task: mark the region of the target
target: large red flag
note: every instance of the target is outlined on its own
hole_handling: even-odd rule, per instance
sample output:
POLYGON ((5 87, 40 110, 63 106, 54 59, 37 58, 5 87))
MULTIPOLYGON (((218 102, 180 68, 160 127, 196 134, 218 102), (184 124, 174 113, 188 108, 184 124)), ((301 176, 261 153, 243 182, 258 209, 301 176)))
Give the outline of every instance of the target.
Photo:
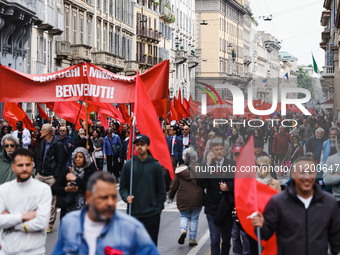
POLYGON ((33 124, 29 118, 19 105, 16 103, 4 103, 3 114, 4 119, 9 123, 9 125, 15 129, 16 129, 16 124, 19 120, 23 122, 23 126, 27 128, 27 129, 34 130, 35 128, 33 124))
MULTIPOLYGON (((261 183, 256 180, 256 172, 252 171, 242 172, 241 169, 252 169, 255 165, 254 138, 252 135, 241 153, 236 163, 235 184, 234 193, 235 191, 235 202, 237 214, 243 229, 252 237, 256 240, 258 240, 254 232, 254 228, 251 223, 251 220, 246 218, 256 211, 262 213, 269 199, 278 192, 267 185, 261 183)), ((274 235, 267 241, 261 241, 263 248, 262 255, 269 255, 276 254, 277 249, 276 242, 276 236, 274 235)))
POLYGON ((160 164, 168 170, 170 175, 173 180, 174 174, 171 159, 166 140, 161 127, 155 110, 142 81, 138 73, 136 76, 136 89, 135 108, 134 112, 136 119, 138 129, 141 134, 147 135, 150 139, 150 147, 149 149, 154 158, 158 160, 160 164))
POLYGON ((38 113, 39 111, 39 116, 45 120, 49 120, 49 117, 48 116, 42 108, 40 104, 41 103, 37 103, 38 113))
POLYGON ((130 125, 131 123, 131 118, 128 112, 128 110, 126 104, 119 104, 118 107, 119 105, 119 110, 122 114, 122 116, 127 124, 130 125))

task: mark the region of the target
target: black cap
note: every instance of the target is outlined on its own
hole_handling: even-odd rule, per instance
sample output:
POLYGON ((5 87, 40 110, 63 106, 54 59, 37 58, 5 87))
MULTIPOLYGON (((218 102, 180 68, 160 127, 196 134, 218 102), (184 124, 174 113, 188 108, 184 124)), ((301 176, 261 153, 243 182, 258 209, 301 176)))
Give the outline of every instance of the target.
POLYGON ((135 144, 136 143, 139 141, 140 141, 149 145, 150 145, 150 140, 148 136, 142 134, 138 134, 135 139, 133 143, 135 144))

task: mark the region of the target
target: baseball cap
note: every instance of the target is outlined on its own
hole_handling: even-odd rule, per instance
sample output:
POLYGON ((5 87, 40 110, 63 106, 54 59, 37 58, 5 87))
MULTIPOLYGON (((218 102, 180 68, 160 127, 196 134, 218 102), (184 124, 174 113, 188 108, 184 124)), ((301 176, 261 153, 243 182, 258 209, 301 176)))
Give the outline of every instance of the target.
POLYGON ((141 134, 139 134, 139 136, 138 134, 133 142, 134 144, 138 142, 139 141, 140 141, 149 145, 150 145, 150 140, 148 136, 141 134))
POLYGON ((233 147, 232 151, 233 155, 237 153, 241 153, 241 152, 243 148, 241 145, 237 145, 233 147))

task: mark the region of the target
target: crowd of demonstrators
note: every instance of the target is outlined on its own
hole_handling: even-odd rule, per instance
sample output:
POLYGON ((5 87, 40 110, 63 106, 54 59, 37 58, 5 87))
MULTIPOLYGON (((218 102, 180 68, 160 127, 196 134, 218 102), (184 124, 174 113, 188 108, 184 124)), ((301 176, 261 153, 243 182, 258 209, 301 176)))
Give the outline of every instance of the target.
MULTIPOLYGON (((315 116, 307 117, 297 113, 290 113, 284 118, 296 120, 296 124, 291 127, 282 126, 279 122, 264 122, 253 120, 252 125, 257 127, 247 126, 248 118, 234 116, 228 119, 228 123, 215 125, 213 116, 195 116, 164 127, 167 145, 175 173, 168 195, 170 201, 175 198, 180 212, 180 222, 178 243, 183 245, 188 234, 190 247, 197 245, 197 232, 200 211, 203 205, 210 233, 211 254, 229 254, 231 239, 234 254, 257 254, 256 242, 244 232, 238 221, 234 200, 234 181, 232 176, 227 177, 216 174, 211 178, 192 176, 190 171, 197 166, 208 166, 218 168, 235 166, 237 158, 250 137, 254 136, 254 156, 258 167, 257 180, 277 190, 279 194, 272 198, 263 215, 258 215, 253 221, 254 226, 260 226, 267 240, 275 231, 280 232, 284 221, 284 231, 290 232, 288 221, 293 220, 294 213, 301 219, 300 207, 304 205, 306 209, 320 214, 316 205, 320 202, 330 207, 323 225, 316 233, 322 234, 326 231, 335 231, 339 226, 329 227, 336 211, 334 207, 335 200, 340 204, 340 182, 338 165, 340 161, 340 148, 339 123, 332 123, 330 113, 320 112, 315 116), (276 166, 296 167, 302 164, 309 165, 313 164, 319 171, 315 178, 305 173, 292 173, 284 171, 279 167, 279 172, 269 172, 268 168, 276 166), (286 206, 293 214, 289 216, 274 214, 286 206), (285 198, 294 198, 290 203, 282 202, 285 198), (334 195, 324 193, 321 189, 327 190, 334 195), (306 154, 308 158, 300 160, 306 154), (237 124, 231 125, 231 121, 237 124)), ((87 254, 102 253, 102 250, 115 248, 137 254, 136 245, 141 245, 152 254, 158 254, 157 245, 161 214, 166 200, 167 187, 163 168, 149 151, 150 138, 137 132, 136 138, 133 142, 138 155, 129 160, 127 156, 129 141, 130 127, 124 123, 120 130, 118 123, 111 122, 107 131, 98 121, 94 126, 90 125, 88 135, 83 127, 77 131, 71 125, 60 125, 55 117, 51 124, 44 124, 31 131, 23 128, 22 123, 17 122, 15 134, 5 121, 1 125, 0 184, 22 182, 14 170, 16 166, 13 156, 18 148, 25 147, 34 152, 34 160, 36 168, 35 181, 47 183, 52 194, 48 210, 49 222, 41 225, 50 233, 53 229, 57 207, 61 208, 62 220, 59 239, 54 254, 63 254, 63 250, 70 249, 70 240, 76 240, 74 228, 84 233, 84 239, 76 247, 77 251, 87 254), (117 197, 116 184, 120 182, 119 192, 122 200, 126 202, 133 218, 115 211, 115 206, 117 197), (133 228, 127 227, 127 233, 123 235, 115 229, 117 225, 123 227, 129 223, 133 228), (109 244, 110 236, 117 236, 117 243, 109 244), (102 173, 103 166, 105 159, 107 163, 107 173, 102 173), (100 242, 95 243, 99 234, 103 237, 100 242), (131 196, 130 191, 130 182, 131 178, 133 187, 131 196), (139 236, 134 241, 130 237, 135 235, 139 236), (30 142, 25 141, 29 132, 30 142), (131 177, 131 167, 133 161, 133 168, 131 177)), ((279 246, 285 251, 287 241, 284 235, 278 235, 279 246)), ((338 245, 328 238, 333 251, 339 252, 338 245)), ((296 243, 297 250, 305 251, 307 247, 296 243)), ((324 251, 323 244, 315 247, 315 251, 324 251)), ((6 229, 2 223, 0 216, 0 229, 6 229)), ((24 171, 25 176, 30 171, 24 171)))

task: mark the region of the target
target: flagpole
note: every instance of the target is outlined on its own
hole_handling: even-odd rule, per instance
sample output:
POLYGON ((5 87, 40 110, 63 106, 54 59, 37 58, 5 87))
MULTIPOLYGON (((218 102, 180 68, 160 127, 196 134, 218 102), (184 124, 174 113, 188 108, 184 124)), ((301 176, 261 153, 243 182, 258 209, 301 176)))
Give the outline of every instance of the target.
POLYGON ((257 238, 258 240, 257 239, 258 247, 258 254, 260 255, 262 250, 261 242, 261 238, 260 229, 259 227, 256 227, 257 238))
POLYGON ((166 136, 167 133, 167 129, 166 131, 167 127, 167 123, 168 109, 168 96, 166 99, 165 115, 164 129, 164 133, 166 136))
MULTIPOLYGON (((85 101, 85 111, 86 117, 85 122, 86 136, 90 135, 88 133, 88 107, 87 98, 85 101)), ((88 138, 86 138, 86 147, 87 151, 88 151, 87 147, 89 143, 88 138)))
POLYGON ((76 124, 79 118, 79 116, 81 111, 82 105, 83 107, 83 103, 84 102, 80 101, 80 108, 76 119, 75 126, 75 128, 77 124, 76 124))
MULTIPOLYGON (((129 195, 131 198, 132 194, 133 176, 133 175, 134 155, 134 145, 133 141, 131 141, 131 161, 130 178, 130 186, 129 195)), ((132 136, 132 140, 135 138, 135 133, 136 119, 134 115, 132 123, 133 131, 132 136)), ((128 204, 129 207, 128 212, 131 217, 131 212, 132 204, 128 204)))

